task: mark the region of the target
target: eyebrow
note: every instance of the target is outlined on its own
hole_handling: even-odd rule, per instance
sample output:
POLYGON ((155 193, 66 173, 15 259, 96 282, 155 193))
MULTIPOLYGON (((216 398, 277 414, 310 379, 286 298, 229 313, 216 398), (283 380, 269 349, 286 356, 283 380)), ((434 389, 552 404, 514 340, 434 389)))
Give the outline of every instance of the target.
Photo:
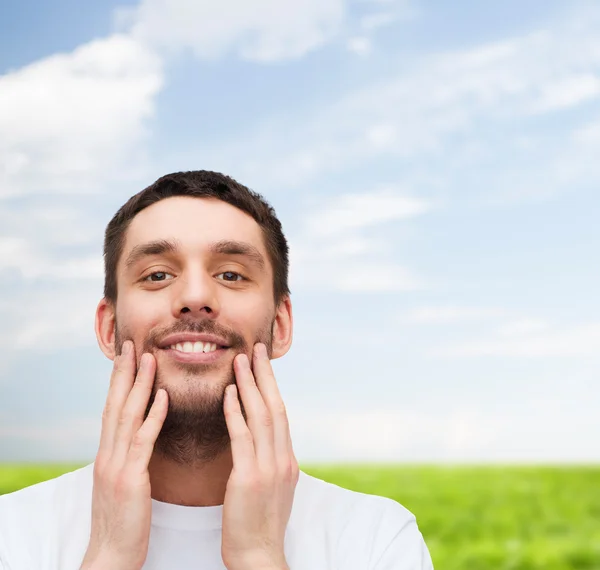
POLYGON ((259 250, 253 245, 246 242, 231 240, 221 240, 210 245, 210 250, 213 254, 230 255, 240 255, 248 258, 252 262, 258 266, 261 270, 265 268, 265 261, 259 250))
POLYGON ((177 253, 179 250, 179 246, 178 242, 171 240, 156 240, 135 246, 131 251, 126 259, 125 266, 126 271, 130 270, 142 259, 148 256, 170 254, 177 253))
MULTIPOLYGON (((166 240, 162 239, 140 244, 134 247, 127 257, 125 264, 126 271, 128 271, 141 260, 146 257, 150 256, 170 254, 177 254, 180 250, 180 243, 176 240, 166 240)), ((238 255, 246 257, 253 263, 257 265, 261 270, 265 268, 265 262, 264 258, 258 249, 254 246, 248 243, 234 240, 221 240, 210 245, 209 249, 211 253, 221 255, 238 255)))

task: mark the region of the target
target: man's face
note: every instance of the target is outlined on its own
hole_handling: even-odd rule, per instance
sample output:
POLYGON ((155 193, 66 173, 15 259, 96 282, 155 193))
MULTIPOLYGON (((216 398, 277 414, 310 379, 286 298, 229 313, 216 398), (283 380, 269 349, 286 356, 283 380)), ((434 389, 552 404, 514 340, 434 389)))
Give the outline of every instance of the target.
POLYGON ((160 452, 182 462, 209 460, 229 445, 229 439, 223 412, 224 391, 227 385, 234 383, 233 358, 242 351, 251 358, 254 343, 263 342, 272 356, 272 336, 276 315, 273 293, 273 272, 263 241, 261 229, 252 217, 227 203, 211 198, 173 197, 158 202, 140 212, 127 228, 125 245, 117 268, 118 298, 115 313, 115 352, 120 355, 123 341, 133 339, 138 366, 143 352, 153 352, 157 364, 155 382, 147 413, 158 389, 165 388, 169 396, 169 412, 155 448, 160 452), (196 341, 193 353, 182 335, 193 335, 188 341, 196 341), (157 242, 168 242, 177 249, 156 246, 157 242))

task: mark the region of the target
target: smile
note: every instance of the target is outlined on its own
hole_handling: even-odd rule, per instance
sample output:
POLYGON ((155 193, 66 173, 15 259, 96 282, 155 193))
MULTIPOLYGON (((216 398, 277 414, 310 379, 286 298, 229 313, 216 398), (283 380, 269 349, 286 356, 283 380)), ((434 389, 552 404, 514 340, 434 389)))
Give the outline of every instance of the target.
POLYGON ((179 343, 165 347, 161 352, 178 362, 191 364, 195 363, 202 364, 207 364, 219 361, 226 354, 229 349, 226 347, 220 346, 213 343, 203 343, 199 342, 193 343, 185 342, 187 343, 179 343))
POLYGON ((169 346, 168 348, 174 350, 185 353, 206 353, 215 352, 218 348, 217 344, 215 343, 197 341, 195 342, 186 342, 174 344, 169 346))

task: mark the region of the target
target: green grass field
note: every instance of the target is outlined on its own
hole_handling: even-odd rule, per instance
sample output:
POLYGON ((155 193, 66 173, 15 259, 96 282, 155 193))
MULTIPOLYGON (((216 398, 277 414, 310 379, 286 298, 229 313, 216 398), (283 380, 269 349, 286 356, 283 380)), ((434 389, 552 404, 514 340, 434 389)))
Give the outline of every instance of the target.
MULTIPOLYGON (((302 465, 304 472, 356 491, 386 496, 398 501, 415 514, 432 556, 435 570, 600 570, 600 467, 512 467, 358 466, 348 465, 331 467, 302 465)), ((78 466, 0 466, 0 495, 72 470, 78 466)))

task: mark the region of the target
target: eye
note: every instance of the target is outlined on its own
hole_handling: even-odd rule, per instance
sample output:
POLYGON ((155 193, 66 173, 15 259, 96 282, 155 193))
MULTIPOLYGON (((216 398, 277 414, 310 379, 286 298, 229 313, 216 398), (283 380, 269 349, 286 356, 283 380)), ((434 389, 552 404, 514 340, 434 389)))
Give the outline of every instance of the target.
POLYGON ((151 282, 157 282, 166 281, 166 275, 172 275, 166 272, 157 271, 159 272, 155 272, 151 273, 142 279, 142 281, 151 282), (159 278, 154 280, 149 278, 153 276, 159 276, 159 278))
POLYGON ((231 282, 235 282, 240 281, 245 279, 243 276, 237 273, 229 271, 227 271, 217 275, 217 277, 223 276, 223 280, 226 281, 231 282))

